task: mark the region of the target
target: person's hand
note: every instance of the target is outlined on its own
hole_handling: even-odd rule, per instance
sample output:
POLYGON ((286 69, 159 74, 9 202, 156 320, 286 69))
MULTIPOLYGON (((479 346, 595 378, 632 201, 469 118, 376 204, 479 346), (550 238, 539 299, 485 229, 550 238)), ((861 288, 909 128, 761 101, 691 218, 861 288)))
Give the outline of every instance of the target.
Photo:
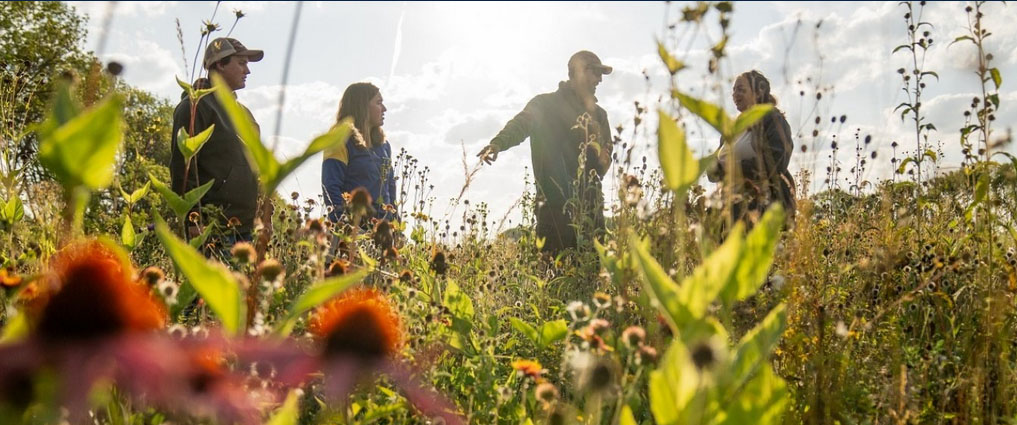
POLYGON ((489 165, 493 163, 497 158, 499 152, 499 148, 493 144, 489 144, 476 155, 483 162, 489 165))

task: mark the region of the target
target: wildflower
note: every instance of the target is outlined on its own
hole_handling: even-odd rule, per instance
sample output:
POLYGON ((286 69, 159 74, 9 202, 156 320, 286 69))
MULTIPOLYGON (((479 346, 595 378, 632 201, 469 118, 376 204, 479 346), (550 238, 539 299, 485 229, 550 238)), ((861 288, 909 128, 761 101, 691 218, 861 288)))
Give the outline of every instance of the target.
POLYGON ((241 226, 242 226, 242 222, 236 217, 230 217, 227 222, 227 227, 231 229, 233 228, 237 228, 241 226))
MULTIPOLYGON (((347 202, 353 215, 356 216, 364 216, 373 212, 371 194, 363 187, 358 187, 348 194, 348 199, 347 202)), ((346 198, 347 194, 344 194, 344 198, 346 198)))
POLYGON ((331 277, 344 275, 348 273, 350 269, 351 265, 348 261, 341 259, 335 259, 329 266, 325 272, 325 277, 331 277))
POLYGON ((637 352, 639 361, 642 364, 655 364, 658 358, 658 353, 655 348, 647 345, 642 345, 637 352))
POLYGON ((538 385, 535 390, 536 399, 544 404, 545 408, 549 407, 553 403, 558 399, 559 395, 557 388, 552 383, 545 382, 538 385))
POLYGON ((196 224, 200 221, 200 217, 199 213, 195 211, 191 211, 188 215, 188 221, 196 224))
POLYGON ((290 198, 294 201, 298 200, 298 199, 300 195, 298 192, 294 191, 293 193, 292 191, 290 198))
POLYGON ((511 363, 512 368, 516 370, 519 375, 536 379, 540 379, 543 368, 540 363, 534 360, 517 359, 511 363))
POLYGON ((713 349, 709 343, 703 342, 696 345, 691 352, 693 363, 700 371, 708 369, 716 362, 716 356, 713 349))
POLYGON ((394 247, 390 247, 385 250, 383 260, 390 261, 398 260, 399 258, 398 250, 394 247))
POLYGON ((56 256, 50 265, 52 269, 45 290, 46 303, 38 322, 37 332, 39 337, 50 342, 86 340, 131 332, 152 330, 162 328, 166 321, 166 309, 149 295, 147 288, 132 281, 130 266, 126 256, 111 245, 97 241, 88 241, 67 248, 56 256))
POLYGON ((574 321, 582 321, 587 320, 591 316, 591 312, 588 306, 584 303, 580 301, 573 301, 567 306, 567 310, 570 315, 574 321))
POLYGON ((326 357, 338 355, 349 355, 363 360, 387 358, 396 354, 401 346, 402 331, 399 318, 385 297, 378 291, 371 289, 355 289, 346 292, 322 306, 315 315, 310 324, 310 331, 324 342, 324 353, 326 357))
POLYGON ((249 264, 256 255, 256 251, 253 245, 247 242, 238 242, 231 249, 231 256, 240 264, 249 264))
POLYGON ((157 289, 158 293, 163 297, 164 302, 168 305, 172 305, 176 304, 177 300, 177 296, 179 291, 179 286, 175 282, 168 280, 163 280, 158 283, 157 289))
POLYGON ((436 274, 440 275, 444 275, 448 270, 448 266, 445 253, 439 249, 435 246, 432 250, 432 255, 430 261, 430 267, 436 274))
POLYGON ((140 274, 140 280, 149 286, 156 286, 165 279, 165 275, 161 268, 154 266, 144 268, 140 274))
POLYGON ((278 280, 285 274, 285 270, 279 261, 274 259, 266 259, 259 264, 258 269, 258 273, 264 281, 272 282, 278 280))
POLYGON ((607 294, 602 292, 598 292, 593 295, 594 305, 599 309, 605 309, 610 308, 612 301, 611 297, 607 294))
POLYGON ((323 233, 326 231, 325 225, 321 219, 309 219, 306 224, 306 230, 310 233, 315 235, 323 233))
POLYGON ((381 249, 386 250, 393 247, 394 240, 393 236, 392 227, 388 220, 381 219, 376 221, 372 235, 372 239, 377 246, 381 249))
POLYGON ((588 327, 594 335, 602 335, 610 327, 610 323, 606 320, 601 318, 592 319, 588 327))
POLYGON ((637 326, 630 326, 623 331, 622 338, 623 343, 630 349, 635 349, 642 345, 646 338, 645 330, 641 327, 637 326))
POLYGON ((585 393, 600 393, 609 389, 613 383, 617 372, 617 366, 608 358, 586 353, 579 353, 572 360, 572 366, 576 374, 577 380, 577 384, 581 391, 585 393))
POLYGON ((21 284, 22 278, 14 273, 13 269, 9 268, 0 269, 0 286, 5 287, 15 287, 21 284))
POLYGON ((400 273, 399 277, 399 281, 403 283, 408 283, 412 282, 413 278, 413 274, 411 270, 405 269, 400 273))

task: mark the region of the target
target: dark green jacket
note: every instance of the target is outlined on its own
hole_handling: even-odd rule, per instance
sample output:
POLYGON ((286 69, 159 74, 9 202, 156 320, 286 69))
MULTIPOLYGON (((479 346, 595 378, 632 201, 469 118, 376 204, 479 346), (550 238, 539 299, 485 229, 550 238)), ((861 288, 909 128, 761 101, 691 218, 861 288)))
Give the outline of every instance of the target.
POLYGON ((574 185, 580 165, 579 160, 583 143, 588 140, 596 143, 591 143, 585 152, 585 171, 594 170, 596 174, 593 183, 599 191, 600 182, 610 165, 612 145, 607 113, 594 103, 589 110, 566 82, 561 82, 557 91, 536 96, 490 142, 502 151, 522 143, 526 138, 530 138, 533 170, 539 192, 550 205, 560 206, 575 195, 574 185), (585 114, 590 120, 581 119, 585 114))
POLYGON ((210 204, 219 206, 223 209, 226 219, 234 217, 240 220, 239 232, 247 233, 252 230, 257 207, 258 193, 258 178, 248 162, 244 146, 227 115, 214 95, 206 95, 197 104, 193 129, 196 134, 214 124, 215 128, 208 140, 191 162, 186 188, 184 184, 184 159, 177 147, 177 132, 180 127, 190 130, 191 105, 185 93, 174 111, 170 168, 173 190, 180 194, 213 180, 214 184, 201 200, 202 205, 210 204))

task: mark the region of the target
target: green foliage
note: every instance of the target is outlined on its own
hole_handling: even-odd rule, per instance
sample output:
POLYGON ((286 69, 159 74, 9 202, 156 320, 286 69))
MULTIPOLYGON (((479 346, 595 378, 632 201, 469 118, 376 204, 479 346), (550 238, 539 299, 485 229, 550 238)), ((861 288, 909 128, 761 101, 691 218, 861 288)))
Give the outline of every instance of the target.
POLYGON ((211 180, 204 184, 185 193, 183 197, 179 196, 171 189, 153 175, 149 175, 150 182, 157 192, 161 194, 176 215, 181 218, 185 217, 211 188, 215 181, 211 180))
POLYGON ((292 331, 296 321, 300 316, 327 301, 351 286, 360 282, 368 275, 368 269, 361 269, 354 273, 331 278, 321 282, 309 288, 298 298, 294 301, 287 314, 285 319, 279 323, 276 329, 276 333, 284 336, 289 335, 292 331))
POLYGON ((213 123, 209 127, 192 137, 188 137, 187 130, 183 127, 179 128, 177 139, 178 141, 177 146, 183 157, 185 162, 189 162, 198 152, 208 140, 214 130, 215 126, 213 123))
POLYGON ((121 104, 115 97, 104 101, 100 105, 84 110, 79 115, 70 99, 69 87, 63 86, 58 96, 51 115, 39 128, 40 139, 39 162, 53 173, 56 177, 68 190, 82 186, 92 190, 103 189, 111 183, 113 176, 113 164, 118 149, 123 139, 123 121, 121 117, 121 104))
POLYGON ((266 425, 297 425, 299 417, 298 404, 299 399, 297 391, 295 390, 289 392, 283 404, 266 423, 266 425))
MULTIPOLYGON (((172 234, 164 222, 156 221, 156 233, 176 267, 186 276, 187 282, 205 301, 220 319, 225 331, 233 336, 238 335, 244 331, 246 318, 246 305, 242 289, 229 270, 219 264, 211 263, 192 247, 172 234)), ((187 306, 192 300, 184 298, 181 303, 187 306)))
POLYGON ((24 207, 20 198, 16 196, 14 196, 4 202, 0 202, 0 221, 7 223, 8 225, 12 225, 22 220, 24 216, 24 207))

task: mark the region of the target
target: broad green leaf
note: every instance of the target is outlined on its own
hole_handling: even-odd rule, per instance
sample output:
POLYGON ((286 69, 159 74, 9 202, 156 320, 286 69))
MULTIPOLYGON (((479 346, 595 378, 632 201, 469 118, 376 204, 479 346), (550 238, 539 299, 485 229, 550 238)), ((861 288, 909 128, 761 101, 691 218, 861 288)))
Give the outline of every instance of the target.
POLYGON ((208 140, 215 128, 215 124, 211 124, 209 127, 192 137, 189 136, 184 126, 179 128, 177 135, 177 146, 183 157, 185 162, 190 161, 200 150, 208 140))
POLYGON ((58 83, 58 87, 54 91, 54 99, 50 108, 49 114, 46 118, 36 129, 40 137, 43 138, 81 114, 82 108, 72 97, 69 83, 58 83))
POLYGON ((291 390, 288 394, 283 404, 265 424, 268 425, 295 425, 298 423, 299 415, 298 403, 299 399, 297 390, 291 390))
POLYGON ((131 250, 135 247, 137 242, 136 233, 131 219, 129 214, 125 214, 125 219, 122 227, 121 234, 121 241, 123 245, 127 248, 131 250))
POLYGON ((1001 85, 1002 81, 1002 80, 1000 72, 997 67, 996 69, 995 67, 989 70, 991 77, 992 81, 994 82, 995 86, 995 87, 998 91, 1001 85))
POLYGON ((246 313, 246 304, 243 291, 228 269, 221 264, 208 261, 197 251, 192 247, 172 234, 165 222, 157 219, 156 228, 156 233, 179 271, 180 270, 197 293, 201 295, 207 304, 220 319, 225 330, 233 336, 239 335, 245 329, 246 313))
POLYGON ((533 326, 526 322, 514 317, 509 317, 511 326, 532 341, 538 345, 540 341, 537 330, 533 326))
POLYGON ((542 348, 547 347, 556 342, 566 337, 568 333, 568 326, 566 320, 562 319, 558 320, 545 322, 540 329, 540 339, 539 344, 542 348))
POLYGON ((123 121, 121 115, 122 106, 118 98, 114 96, 85 111, 58 127, 41 131, 38 157, 40 163, 54 174, 64 187, 84 186, 92 190, 106 188, 112 181, 116 154, 123 139, 123 121))
POLYGON ((906 157, 901 163, 898 168, 896 172, 898 174, 904 174, 906 171, 906 166, 910 163, 915 161, 916 160, 912 157, 906 157))
POLYGON ((756 375, 745 384, 739 395, 734 397, 727 403, 711 423, 718 425, 737 425, 746 424, 773 425, 781 423, 781 418, 785 411, 788 400, 788 392, 784 381, 774 373, 771 366, 767 364, 762 367, 756 375))
POLYGON ((664 425, 698 423, 694 415, 702 413, 701 409, 696 407, 702 403, 693 402, 694 398, 706 398, 704 393, 697 394, 697 386, 701 378, 692 361, 689 351, 681 341, 674 340, 659 363, 660 367, 649 374, 649 389, 650 409, 657 424, 664 425))
POLYGON ((190 99, 194 99, 194 90, 192 85, 180 79, 179 77, 175 76, 176 81, 179 86, 184 89, 190 99))
POLYGON ((726 140, 730 140, 734 135, 732 132, 732 119, 724 112, 722 108, 709 102, 686 95, 676 90, 672 90, 672 97, 677 98, 681 105, 704 120, 719 132, 726 140))
POLYGON ((218 74, 212 74, 216 96, 232 123, 237 133, 246 147, 249 157, 257 168, 263 182, 275 182, 279 180, 280 165, 270 150, 263 145, 258 131, 252 123, 248 112, 238 103, 226 84, 218 74))
POLYGON ((657 43, 658 47, 658 54, 672 76, 687 66, 682 62, 669 53, 667 49, 662 42, 658 41, 657 43))
POLYGON ((743 252, 735 273, 734 279, 721 291, 721 297, 725 303, 742 300, 755 293, 766 279, 769 270, 773 263, 773 258, 784 222, 783 209, 778 202, 769 208, 760 221, 746 237, 743 252))
POLYGON ((982 173, 977 182, 976 181, 974 204, 983 202, 987 198, 989 187, 989 175, 986 171, 986 173, 982 173))
POLYGON ((659 109, 658 146, 659 158, 667 187, 676 193, 678 197, 684 196, 685 192, 700 176, 699 164, 686 144, 685 132, 673 120, 665 111, 659 109))
POLYGON ((264 190, 268 193, 273 193, 279 184, 290 174, 298 168, 301 164, 314 155, 326 149, 345 143, 352 128, 352 119, 345 119, 326 133, 315 138, 309 145, 301 155, 287 161, 280 165, 276 174, 272 179, 263 179, 264 190))
POLYGON ((0 209, 0 220, 12 225, 21 220, 24 216, 24 206, 19 196, 15 195, 1 205, 2 209, 0 209))
POLYGON ((474 315, 474 309, 472 301, 468 295, 463 292, 455 282, 450 280, 447 283, 443 297, 443 304, 450 309, 453 316, 464 319, 472 319, 474 315))
POLYGON ((362 281, 368 275, 368 270, 361 269, 353 273, 327 279, 311 287, 303 294, 295 300, 289 310, 287 318, 276 328, 276 332, 284 336, 289 335, 297 319, 306 312, 326 302, 349 287, 362 281))
POLYGON ((782 302, 772 310, 768 315, 743 337, 734 350, 731 366, 728 368, 730 381, 734 388, 741 387, 743 383, 755 375, 760 367, 769 367, 768 359, 780 340, 786 325, 786 306, 782 302))
POLYGON ((622 408, 619 418, 619 425, 638 425, 631 409, 627 403, 622 408))
POLYGON ((205 184, 189 191, 182 197, 177 194, 154 176, 150 174, 149 177, 153 188, 162 195, 176 215, 181 218, 185 217, 188 213, 211 188, 215 180, 210 180, 205 184))
POLYGON ((707 257, 700 266, 695 269, 692 274, 684 279, 679 287, 678 294, 680 302, 685 305, 687 310, 694 318, 699 319, 704 317, 710 304, 714 301, 723 289, 731 285, 735 278, 735 273, 738 268, 744 247, 744 225, 739 221, 729 234, 725 242, 707 257))
POLYGON ((732 138, 738 136, 767 115, 771 110, 772 112, 774 106, 770 104, 757 104, 752 106, 747 110, 741 113, 735 118, 731 134, 732 138))
POLYGON ((201 250, 202 245, 204 245, 208 238, 211 234, 217 227, 217 222, 215 219, 211 219, 209 223, 205 225, 203 230, 197 237, 191 238, 188 242, 188 244, 197 250, 201 250))
POLYGON ((151 186, 151 181, 145 183, 143 187, 136 190, 129 194, 121 187, 119 188, 121 194, 126 203, 133 205, 142 199, 147 195, 149 191, 151 186))
POLYGON ((678 286, 667 274, 655 259, 649 253, 646 244, 633 236, 630 240, 631 250, 644 281, 653 297, 657 300, 658 306, 666 315, 673 328, 676 329, 692 320, 692 315, 680 299, 678 286))

